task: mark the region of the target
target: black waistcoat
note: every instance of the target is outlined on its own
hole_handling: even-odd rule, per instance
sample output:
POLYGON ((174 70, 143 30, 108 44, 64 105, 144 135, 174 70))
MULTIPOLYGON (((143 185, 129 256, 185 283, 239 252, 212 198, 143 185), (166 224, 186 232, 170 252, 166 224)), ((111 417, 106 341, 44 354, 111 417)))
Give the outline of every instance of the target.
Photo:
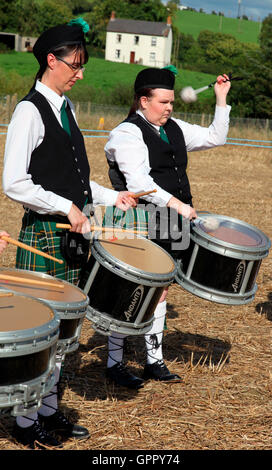
MULTIPOLYGON (((144 141, 149 150, 149 164, 151 168, 150 175, 159 186, 183 202, 188 204, 192 204, 192 199, 189 182, 186 171, 187 165, 187 153, 183 133, 177 124, 170 118, 164 127, 168 137, 170 144, 162 140, 154 128, 144 119, 138 114, 134 114, 124 121, 137 125, 142 131, 144 141)), ((108 162, 110 167, 109 174, 113 187, 117 190, 122 190, 126 189, 126 181, 119 169, 117 163, 108 162)))
POLYGON ((71 201, 82 210, 87 199, 91 204, 92 196, 89 181, 90 170, 85 148, 83 137, 73 117, 69 104, 67 104, 67 111, 71 133, 71 138, 59 123, 52 110, 49 104, 43 95, 35 90, 32 90, 22 101, 31 101, 38 109, 42 119, 45 129, 45 133, 44 138, 40 145, 32 152, 29 170, 34 184, 40 184, 45 190, 50 191, 71 201))

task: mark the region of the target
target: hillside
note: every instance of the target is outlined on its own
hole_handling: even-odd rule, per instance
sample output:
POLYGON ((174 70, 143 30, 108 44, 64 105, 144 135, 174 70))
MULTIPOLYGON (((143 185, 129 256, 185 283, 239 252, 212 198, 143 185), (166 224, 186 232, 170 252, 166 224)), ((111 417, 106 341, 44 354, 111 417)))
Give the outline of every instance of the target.
POLYGON ((239 20, 235 18, 222 17, 217 15, 201 13, 183 10, 184 11, 178 11, 176 17, 174 24, 182 33, 191 34, 196 40, 201 30, 209 30, 215 32, 219 32, 232 35, 241 42, 250 43, 258 43, 258 37, 260 30, 260 23, 247 20, 239 20))
MULTIPOLYGON (((137 73, 144 67, 136 64, 128 64, 112 62, 97 58, 90 57, 84 73, 84 80, 79 80, 75 87, 69 94, 72 99, 83 101, 90 101, 101 102, 103 97, 110 94, 118 85, 125 94, 127 86, 131 86, 131 98, 133 84, 137 73), (92 94, 96 91, 95 96, 92 94)), ((25 84, 28 87, 22 93, 27 92, 29 86, 31 85, 38 69, 38 65, 33 54, 21 52, 14 52, 9 54, 0 54, 0 68, 4 73, 3 79, 0 83, 0 96, 17 92, 20 96, 20 90, 25 84), (24 81, 20 83, 18 77, 24 77, 24 81), (17 84, 13 83, 12 78, 16 81, 17 76, 17 84), (9 92, 9 84, 12 84, 11 90, 9 92)), ((178 91, 185 86, 190 85, 196 88, 206 85, 215 80, 214 75, 180 69, 176 81, 176 87, 178 91)), ((206 90, 201 97, 206 97, 212 94, 212 90, 206 90)))

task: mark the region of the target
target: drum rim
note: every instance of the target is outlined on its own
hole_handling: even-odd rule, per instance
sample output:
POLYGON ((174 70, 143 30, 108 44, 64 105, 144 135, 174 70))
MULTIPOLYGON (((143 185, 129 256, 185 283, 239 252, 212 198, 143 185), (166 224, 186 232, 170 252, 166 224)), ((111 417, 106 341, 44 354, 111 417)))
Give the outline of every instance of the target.
MULTIPOLYGON (((32 274, 36 276, 49 281, 50 279, 57 280, 61 283, 74 288, 80 291, 85 298, 83 300, 76 302, 68 302, 66 303, 62 301, 53 300, 49 299, 45 299, 42 297, 36 297, 29 294, 22 294, 24 295, 39 299, 39 300, 43 301, 51 306, 56 309, 67 310, 76 310, 84 307, 89 304, 89 300, 87 295, 82 289, 75 285, 65 280, 60 279, 45 273, 37 271, 31 271, 23 269, 16 268, 12 268, 0 267, 0 271, 16 271, 16 272, 32 274)), ((8 290, 5 286, 1 286, 0 289, 8 290)), ((9 289, 11 292, 21 293, 15 290, 9 289)))
MULTIPOLYGON (((98 237, 100 235, 95 235, 93 239, 93 245, 94 251, 93 255, 97 261, 101 261, 101 258, 104 254, 104 259, 108 260, 108 262, 111 266, 115 265, 119 268, 124 268, 124 272, 132 276, 136 276, 137 280, 145 279, 149 281, 153 280, 152 285, 159 283, 158 285, 161 285, 161 282, 173 280, 176 272, 176 267, 175 262, 173 258, 168 252, 158 245, 151 240, 144 238, 146 237, 137 236, 136 238, 142 239, 147 241, 161 250, 170 258, 173 264, 173 271, 166 273, 154 273, 151 271, 142 271, 139 269, 118 259, 103 248, 98 237)), ((113 267, 111 272, 115 272, 113 267)), ((117 274, 121 276, 121 272, 117 274)), ((105 266, 102 262, 101 265, 105 266)), ((92 246, 91 251, 92 253, 92 246)))
POLYGON ((39 409, 41 405, 42 399, 52 388, 55 382, 55 374, 54 376, 55 363, 49 360, 47 370, 42 374, 29 381, 23 381, 19 384, 4 385, 0 387, 0 415, 9 412, 14 416, 25 415, 27 411, 35 411, 39 409), (21 408, 24 403, 28 404, 32 402, 26 398, 32 395, 32 391, 36 392, 36 396, 33 400, 33 405, 28 410, 21 408), (8 395, 5 402, 2 397, 4 393, 4 398, 8 395))
POLYGON ((208 300, 212 302, 220 303, 226 305, 244 305, 249 303, 253 300, 258 289, 257 283, 255 282, 252 289, 242 294, 237 293, 233 292, 226 292, 215 289, 202 285, 197 282, 187 278, 181 270, 178 270, 175 280, 179 286, 181 286, 187 292, 203 299, 208 300), (228 302, 223 302, 223 299, 228 299, 228 302))
POLYGON ((148 321, 141 323, 137 326, 135 323, 127 322, 115 319, 105 312, 100 312, 89 305, 86 317, 92 324, 93 329, 103 334, 107 335, 111 335, 112 332, 117 332, 130 335, 141 335, 147 333, 151 329, 154 318, 155 317, 151 317, 148 321), (110 328, 110 326, 114 326, 117 328, 110 328), (107 328, 104 326, 107 322, 107 328))
MULTIPOLYGON (((210 235, 199 227, 201 222, 195 222, 191 225, 193 233, 191 231, 190 238, 194 241, 205 248, 209 247, 211 251, 215 251, 220 250, 219 253, 224 251, 223 255, 228 250, 236 254, 240 253, 242 256, 248 254, 252 256, 257 256, 252 259, 258 259, 266 257, 268 254, 271 246, 271 242, 269 238, 266 234, 256 227, 248 223, 236 218, 231 217, 218 214, 208 213, 207 216, 215 218, 222 218, 234 224, 238 223, 250 229, 254 232, 258 234, 266 243, 265 245, 257 246, 248 246, 240 245, 224 241, 210 235), (212 250, 211 246, 217 247, 217 250, 212 250)), ((203 213, 202 217, 206 215, 203 213)))
POLYGON ((175 280, 182 288, 188 292, 201 298, 209 301, 226 305, 244 305, 250 303, 254 298, 258 287, 256 282, 251 290, 243 294, 235 293, 230 293, 222 292, 216 289, 211 289, 205 286, 203 286, 190 279, 189 281, 183 274, 182 278, 178 277, 177 273, 175 280), (228 299, 228 301, 223 301, 224 299, 228 299))

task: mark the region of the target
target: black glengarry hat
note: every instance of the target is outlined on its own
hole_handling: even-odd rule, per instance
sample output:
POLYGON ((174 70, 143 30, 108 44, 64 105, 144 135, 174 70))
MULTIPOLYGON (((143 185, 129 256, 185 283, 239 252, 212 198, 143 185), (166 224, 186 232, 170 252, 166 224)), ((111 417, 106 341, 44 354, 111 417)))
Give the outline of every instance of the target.
POLYGON ((34 45, 33 52, 40 65, 46 57, 48 53, 57 47, 67 45, 76 45, 81 43, 85 46, 85 33, 87 33, 89 29, 89 25, 81 18, 77 18, 79 19, 72 20, 67 24, 63 24, 55 26, 43 32, 34 45))
POLYGON ((135 81, 134 86, 135 93, 138 93, 141 89, 148 88, 160 88, 172 90, 174 89, 175 81, 175 76, 177 73, 177 69, 171 65, 161 69, 155 68, 149 68, 145 69, 138 73, 135 81))

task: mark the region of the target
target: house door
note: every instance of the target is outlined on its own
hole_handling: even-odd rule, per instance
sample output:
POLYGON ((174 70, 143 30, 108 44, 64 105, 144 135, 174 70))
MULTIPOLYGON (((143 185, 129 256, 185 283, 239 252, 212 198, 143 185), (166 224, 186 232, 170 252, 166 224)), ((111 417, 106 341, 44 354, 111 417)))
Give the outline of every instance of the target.
POLYGON ((130 63, 134 63, 135 61, 135 53, 136 52, 132 51, 130 53, 130 63))

